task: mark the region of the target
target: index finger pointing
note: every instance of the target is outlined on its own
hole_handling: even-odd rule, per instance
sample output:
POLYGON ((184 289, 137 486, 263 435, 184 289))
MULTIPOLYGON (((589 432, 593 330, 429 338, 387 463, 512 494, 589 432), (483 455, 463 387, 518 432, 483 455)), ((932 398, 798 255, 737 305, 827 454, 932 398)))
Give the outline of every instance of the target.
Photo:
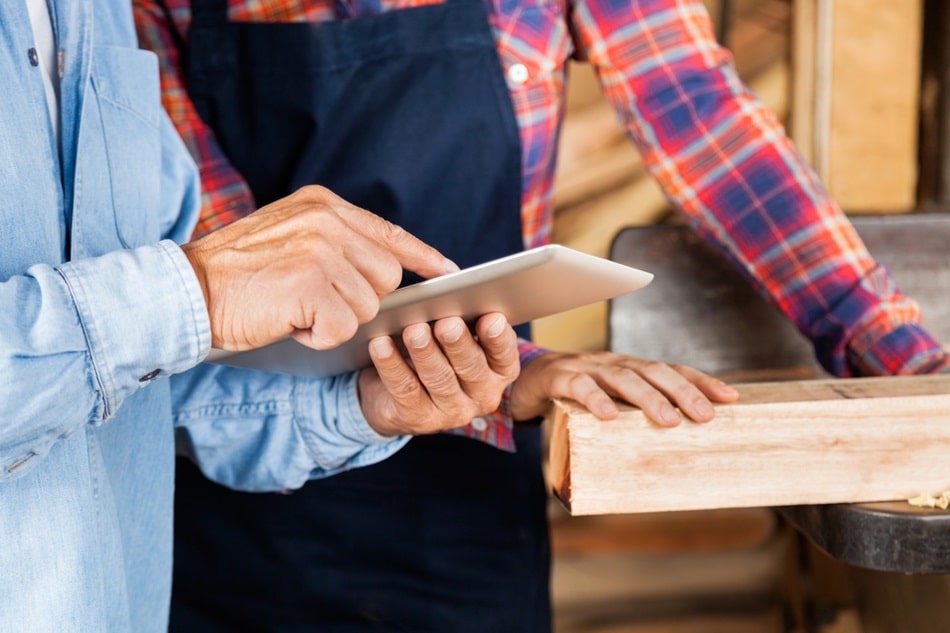
POLYGON ((382 245, 391 252, 403 268, 411 271, 424 278, 431 278, 458 271, 459 267, 435 248, 427 244, 401 227, 363 209, 354 206, 355 215, 346 219, 355 230, 382 245))

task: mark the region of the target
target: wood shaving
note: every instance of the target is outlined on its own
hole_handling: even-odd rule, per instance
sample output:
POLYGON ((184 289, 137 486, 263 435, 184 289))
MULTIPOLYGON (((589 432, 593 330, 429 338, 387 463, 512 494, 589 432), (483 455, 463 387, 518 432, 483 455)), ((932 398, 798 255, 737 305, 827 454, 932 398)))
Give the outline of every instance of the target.
POLYGON ((945 510, 950 506, 950 491, 945 491, 939 496, 935 497, 928 493, 923 493, 906 501, 911 505, 917 507, 939 508, 945 510))

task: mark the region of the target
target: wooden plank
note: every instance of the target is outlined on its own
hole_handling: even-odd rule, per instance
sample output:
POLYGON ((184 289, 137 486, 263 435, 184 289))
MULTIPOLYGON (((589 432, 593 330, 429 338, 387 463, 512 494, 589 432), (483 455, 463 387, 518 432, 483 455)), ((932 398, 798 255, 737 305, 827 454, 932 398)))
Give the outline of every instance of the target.
POLYGON ((907 212, 916 208, 918 128, 918 108, 920 89, 922 0, 904 0, 898 3, 887 0, 794 0, 792 55, 794 107, 791 124, 793 138, 812 163, 832 194, 845 210, 859 212, 907 212))
POLYGON ((792 88, 790 92, 789 133, 801 153, 813 166, 816 162, 815 141, 815 92, 817 85, 817 4, 819 0, 792 0, 790 60, 792 88))
POLYGON ((921 101, 919 198, 924 211, 946 211, 950 205, 950 53, 950 8, 944 0, 925 0, 923 23, 921 101))
POLYGON ((950 487, 950 375, 919 376, 793 381, 736 385, 741 395, 736 403, 717 406, 716 420, 707 426, 686 422, 674 428, 660 428, 636 408, 624 407, 618 419, 605 423, 573 402, 556 402, 550 449, 550 480, 557 496, 574 515, 897 500, 906 499, 926 491, 938 493, 950 487))
POLYGON ((833 34, 834 56, 833 60, 829 131, 836 139, 828 148, 829 187, 845 208, 870 211, 911 211, 915 205, 917 173, 917 147, 922 0, 838 0, 834 3, 833 34))

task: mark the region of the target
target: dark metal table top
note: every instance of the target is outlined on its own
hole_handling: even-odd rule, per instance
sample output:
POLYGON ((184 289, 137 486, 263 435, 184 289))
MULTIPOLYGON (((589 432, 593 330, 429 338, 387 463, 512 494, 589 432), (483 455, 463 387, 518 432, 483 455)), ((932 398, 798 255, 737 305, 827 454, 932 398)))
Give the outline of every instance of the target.
POLYGON ((780 514, 830 556, 845 563, 874 570, 908 573, 950 573, 950 511, 915 507, 903 501, 894 502, 800 506, 778 508, 780 514))
MULTIPOLYGON (((690 365, 733 381, 789 379, 804 379, 820 371, 811 346, 779 311, 760 297, 735 267, 683 225, 624 228, 616 237, 611 249, 610 258, 654 273, 657 279, 645 289, 610 302, 610 347, 613 351, 690 365)), ((950 573, 950 511, 914 507, 903 501, 884 503, 837 504, 779 508, 782 515, 826 553, 843 562, 871 569, 909 573, 950 573)), ((921 305, 926 326, 941 342, 950 343, 950 214, 915 214, 895 217, 852 217, 857 231, 876 260, 887 267, 902 290, 921 305)))

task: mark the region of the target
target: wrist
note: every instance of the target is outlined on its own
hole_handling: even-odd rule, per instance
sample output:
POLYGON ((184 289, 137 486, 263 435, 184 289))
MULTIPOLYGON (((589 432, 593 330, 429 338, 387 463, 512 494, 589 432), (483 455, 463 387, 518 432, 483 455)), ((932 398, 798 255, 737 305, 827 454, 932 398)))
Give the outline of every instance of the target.
POLYGON ((201 289, 205 302, 207 307, 210 303, 209 298, 207 275, 205 271, 203 258, 200 249, 195 242, 190 242, 181 246, 182 251, 192 268, 201 289))

